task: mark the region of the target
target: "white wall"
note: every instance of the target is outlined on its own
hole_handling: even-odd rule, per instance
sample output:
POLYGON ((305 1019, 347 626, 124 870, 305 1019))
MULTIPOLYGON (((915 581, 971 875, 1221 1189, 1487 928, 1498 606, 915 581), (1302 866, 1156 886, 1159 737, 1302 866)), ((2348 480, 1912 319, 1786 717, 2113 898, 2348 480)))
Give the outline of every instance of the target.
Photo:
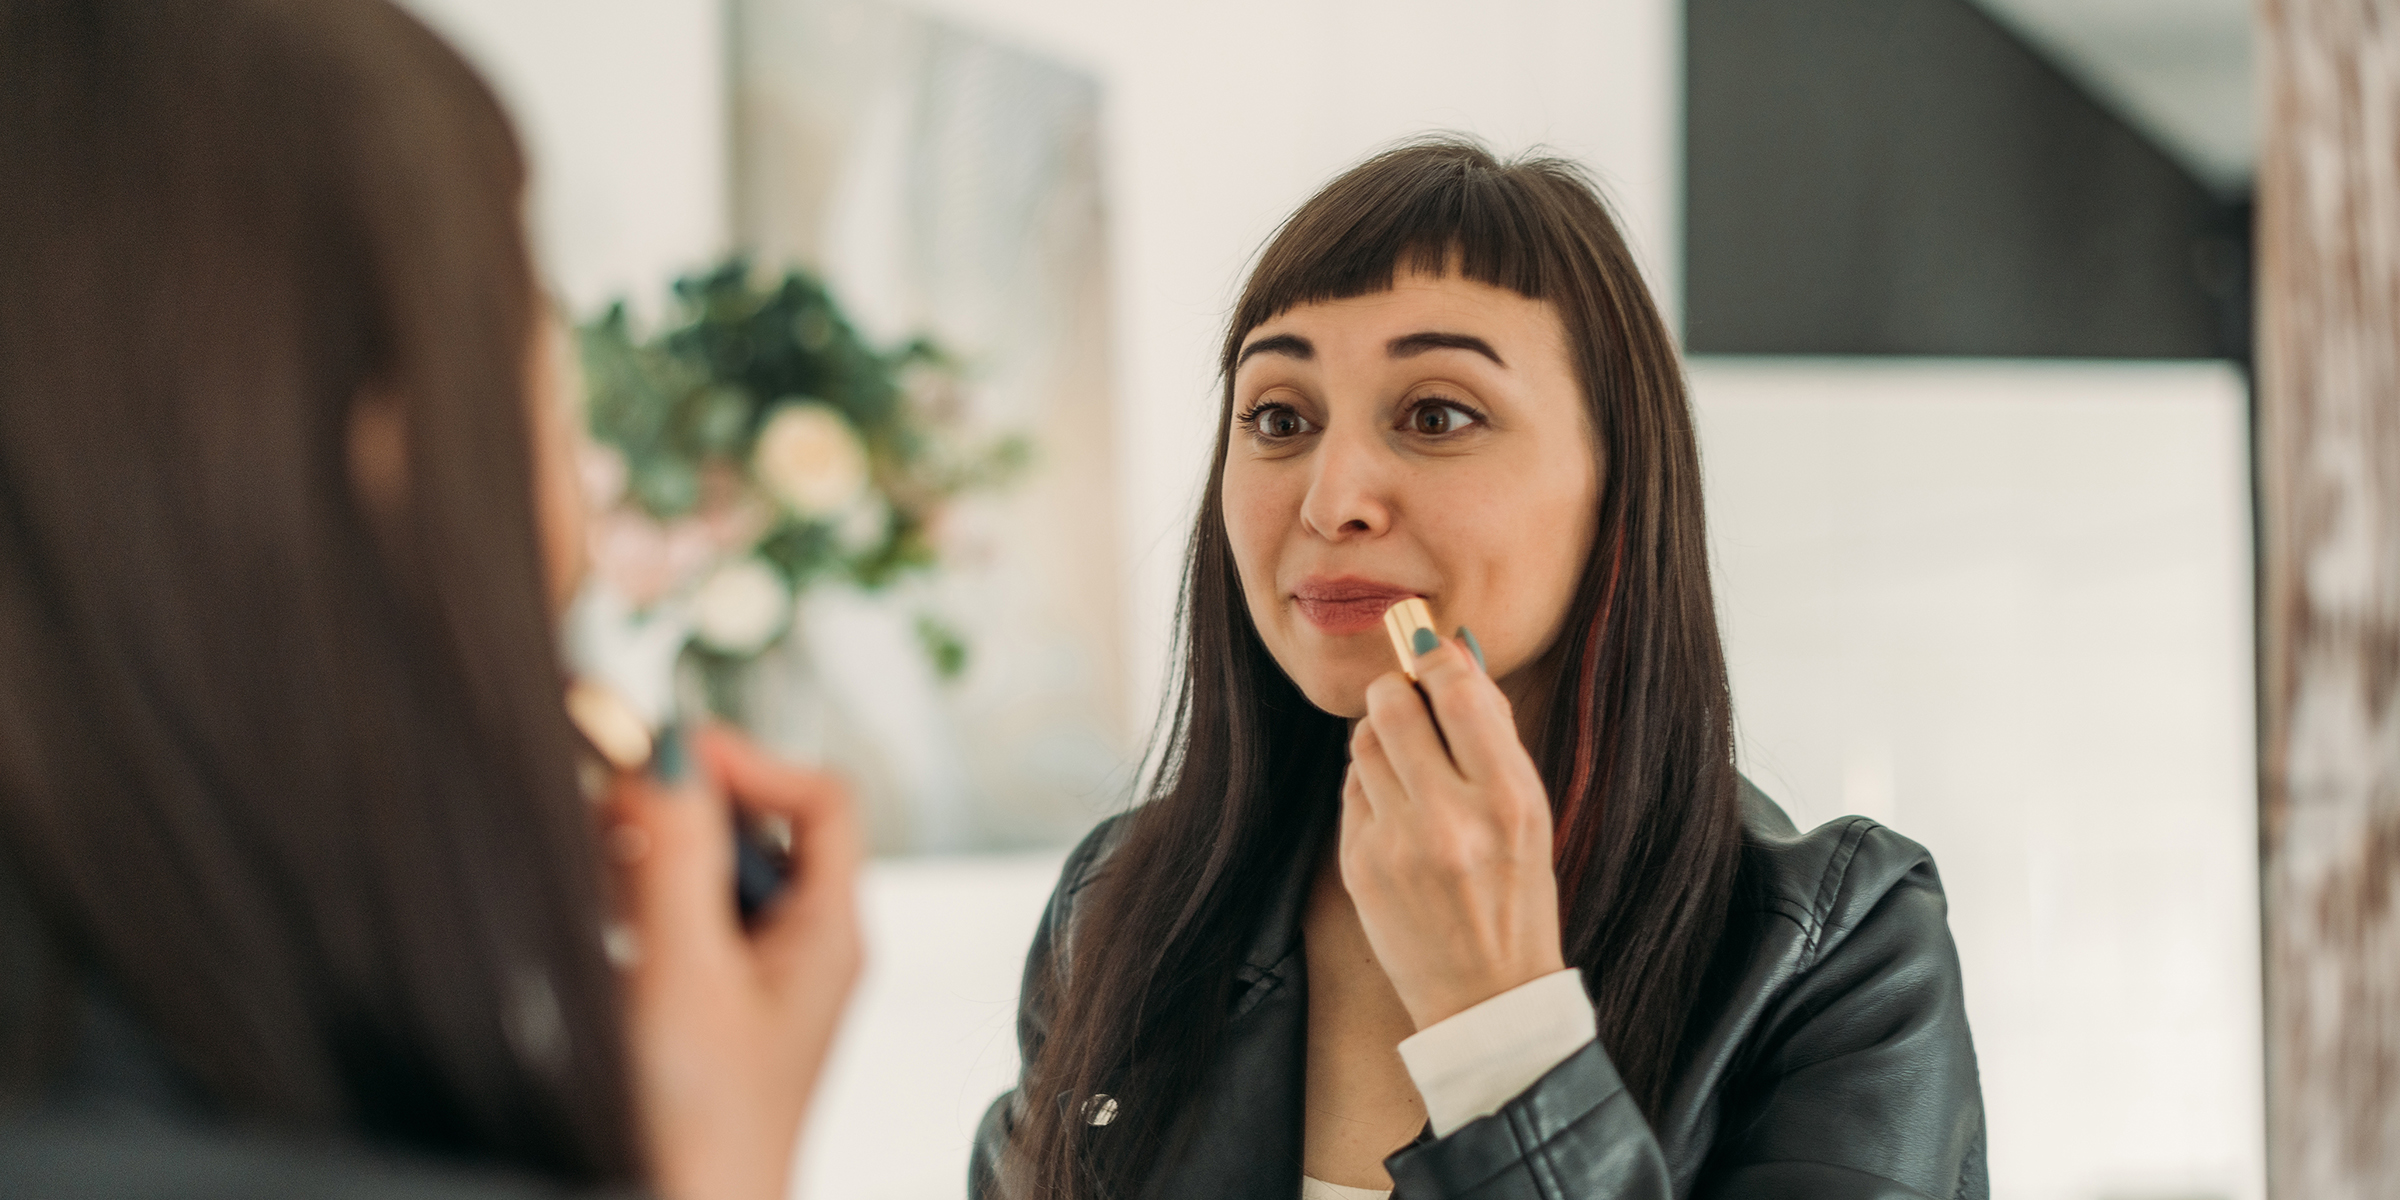
POLYGON ((727 183, 723 14, 717 0, 400 0, 459 47, 492 82, 515 117, 532 165, 531 225, 548 282, 578 314, 620 297, 634 299, 639 311, 652 311, 670 279, 725 252, 727 183))

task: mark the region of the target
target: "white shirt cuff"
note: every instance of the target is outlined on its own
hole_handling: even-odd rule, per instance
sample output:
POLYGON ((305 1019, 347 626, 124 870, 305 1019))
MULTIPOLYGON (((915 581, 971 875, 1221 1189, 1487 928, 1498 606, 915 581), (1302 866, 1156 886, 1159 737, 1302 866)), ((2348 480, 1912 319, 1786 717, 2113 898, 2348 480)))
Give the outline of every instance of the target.
POLYGON ((1569 967, 1518 986, 1441 1021, 1399 1042, 1398 1050, 1424 1102, 1435 1136, 1446 1136, 1474 1120, 1496 1113, 1501 1107, 1596 1037, 1596 1017, 1577 970, 1569 967))

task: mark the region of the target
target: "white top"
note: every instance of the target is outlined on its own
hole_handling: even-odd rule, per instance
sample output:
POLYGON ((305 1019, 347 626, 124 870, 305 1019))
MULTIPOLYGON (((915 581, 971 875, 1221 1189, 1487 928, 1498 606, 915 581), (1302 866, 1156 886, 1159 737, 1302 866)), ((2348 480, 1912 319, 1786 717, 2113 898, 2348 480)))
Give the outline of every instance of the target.
POLYGON ((1357 1187, 1330 1183, 1304 1175, 1302 1181, 1300 1200, 1387 1200, 1391 1193, 1384 1189, 1357 1187))
MULTIPOLYGON (((1399 1043, 1398 1051, 1427 1108, 1434 1136, 1446 1136, 1476 1119, 1489 1116, 1596 1037, 1596 1017, 1576 969, 1568 968, 1520 985, 1420 1031, 1399 1043)), ((1300 1200, 1387 1200, 1389 1191, 1333 1184, 1303 1175, 1300 1200)))

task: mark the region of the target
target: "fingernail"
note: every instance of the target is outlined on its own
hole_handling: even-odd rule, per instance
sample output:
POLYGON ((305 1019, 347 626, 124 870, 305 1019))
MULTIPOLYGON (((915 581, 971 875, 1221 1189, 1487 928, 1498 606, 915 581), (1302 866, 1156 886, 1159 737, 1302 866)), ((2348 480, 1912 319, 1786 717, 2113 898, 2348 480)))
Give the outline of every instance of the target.
POLYGON ((669 723, 656 736, 650 771, 659 783, 672 787, 685 783, 690 771, 691 761, 685 730, 680 723, 669 723))
POLYGON ((1488 674, 1484 653, 1475 637, 1469 629, 1462 625, 1457 629, 1457 637, 1467 648, 1477 665, 1479 670, 1488 674))
POLYGON ((1421 656, 1431 652, 1439 646, 1439 637, 1432 629, 1419 628, 1413 633, 1412 646, 1416 655, 1421 656))

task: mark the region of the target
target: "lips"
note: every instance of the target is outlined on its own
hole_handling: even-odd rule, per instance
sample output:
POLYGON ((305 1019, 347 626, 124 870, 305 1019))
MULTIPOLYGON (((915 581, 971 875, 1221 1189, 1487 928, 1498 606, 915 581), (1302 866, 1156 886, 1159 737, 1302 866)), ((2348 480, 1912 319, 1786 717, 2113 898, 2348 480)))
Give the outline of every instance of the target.
POLYGON ((1360 577, 1342 577, 1329 579, 1310 578, 1294 589, 1292 599, 1303 616, 1324 633, 1339 636, 1379 628, 1384 610, 1400 599, 1423 594, 1417 590, 1360 577))

